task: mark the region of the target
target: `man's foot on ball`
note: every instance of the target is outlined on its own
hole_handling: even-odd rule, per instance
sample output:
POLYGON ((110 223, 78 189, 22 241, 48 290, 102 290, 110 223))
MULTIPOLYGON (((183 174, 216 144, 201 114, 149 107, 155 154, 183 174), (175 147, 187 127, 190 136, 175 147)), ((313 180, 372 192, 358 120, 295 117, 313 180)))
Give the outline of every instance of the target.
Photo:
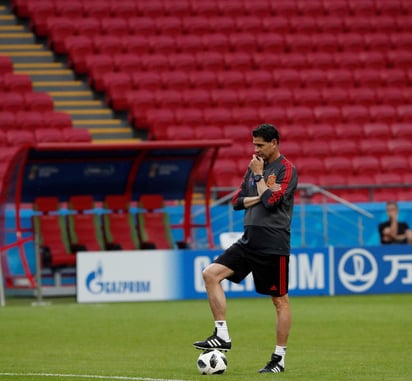
POLYGON ((231 348, 231 341, 225 341, 216 335, 216 330, 215 328, 214 334, 203 341, 198 341, 194 343, 193 344, 196 349, 203 350, 211 350, 216 349, 222 351, 229 351, 231 348))
POLYGON ((280 361, 282 360, 282 356, 278 355, 277 355, 273 353, 271 359, 266 365, 266 366, 258 371, 258 373, 279 373, 284 372, 285 369, 284 366, 280 365, 280 361))

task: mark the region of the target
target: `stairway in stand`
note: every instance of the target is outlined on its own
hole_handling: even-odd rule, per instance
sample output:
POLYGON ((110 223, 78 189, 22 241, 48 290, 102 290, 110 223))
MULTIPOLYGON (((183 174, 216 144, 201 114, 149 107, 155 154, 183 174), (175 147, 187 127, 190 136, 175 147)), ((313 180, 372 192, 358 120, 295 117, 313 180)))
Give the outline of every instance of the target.
POLYGON ((85 79, 77 78, 75 73, 67 67, 64 57, 59 57, 47 47, 47 41, 41 41, 31 32, 25 20, 20 20, 11 12, 8 1, 6 5, 0 5, 0 55, 9 56, 13 62, 14 74, 26 74, 30 76, 33 86, 33 91, 46 92, 52 97, 55 111, 64 111, 70 115, 74 127, 83 127, 89 130, 94 143, 105 143, 139 141, 139 139, 133 136, 133 132, 127 121, 126 117, 114 115, 113 110, 105 105, 101 95, 94 93, 85 79))

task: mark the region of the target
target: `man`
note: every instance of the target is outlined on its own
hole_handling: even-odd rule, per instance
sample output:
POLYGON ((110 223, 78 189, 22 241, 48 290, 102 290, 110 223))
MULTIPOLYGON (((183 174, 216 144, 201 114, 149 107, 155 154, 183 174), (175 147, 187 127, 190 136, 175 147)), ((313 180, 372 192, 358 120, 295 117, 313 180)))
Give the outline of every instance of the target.
POLYGON ((277 129, 272 124, 262 124, 252 131, 254 150, 254 154, 250 162, 247 172, 239 189, 233 197, 232 202, 235 210, 245 209, 243 236, 212 263, 204 269, 203 274, 209 303, 215 322, 215 330, 213 335, 203 341, 198 341, 193 344, 199 350, 216 349, 226 351, 231 350, 231 341, 226 320, 226 299, 220 282, 226 278, 238 284, 252 271, 256 292, 270 296, 276 309, 277 318, 276 327, 276 346, 269 362, 258 373, 277 373, 285 371, 285 359, 287 343, 291 324, 291 314, 288 297, 288 272, 290 249, 290 228, 293 209, 294 192, 297 186, 297 171, 293 164, 280 153, 279 146, 280 137, 277 129))
POLYGON ((397 203, 393 201, 389 201, 386 205, 386 209, 388 217, 388 220, 378 225, 378 228, 380 236, 380 240, 382 244, 412 244, 412 230, 410 230, 409 225, 405 222, 398 221, 399 209, 397 203))

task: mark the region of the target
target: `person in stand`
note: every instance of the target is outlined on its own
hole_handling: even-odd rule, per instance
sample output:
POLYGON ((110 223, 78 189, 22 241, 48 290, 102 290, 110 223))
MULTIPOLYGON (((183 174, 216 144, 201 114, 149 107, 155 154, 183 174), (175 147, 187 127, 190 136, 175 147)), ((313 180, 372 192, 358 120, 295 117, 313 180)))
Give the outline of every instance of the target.
POLYGON ((397 203, 393 201, 389 201, 386 205, 386 211, 388 216, 388 220, 379 224, 378 227, 380 238, 380 242, 383 244, 412 244, 412 231, 409 227, 408 223, 398 220, 399 210, 397 203))
POLYGON ((288 296, 288 276, 290 249, 290 231, 294 200, 294 193, 297 187, 298 177, 296 167, 284 156, 280 153, 280 138, 278 130, 272 124, 261 124, 252 131, 254 152, 242 183, 232 199, 234 210, 245 210, 243 236, 223 253, 212 263, 204 269, 203 274, 210 308, 215 321, 215 329, 213 335, 204 340, 193 343, 194 347, 201 350, 217 349, 224 351, 230 350, 232 345, 226 320, 226 298, 221 283, 224 278, 239 284, 249 273, 253 274, 256 291, 261 294, 269 295, 276 309, 276 326, 275 339, 276 345, 269 361, 258 373, 277 373, 285 371, 285 357, 291 322, 291 312, 288 296))

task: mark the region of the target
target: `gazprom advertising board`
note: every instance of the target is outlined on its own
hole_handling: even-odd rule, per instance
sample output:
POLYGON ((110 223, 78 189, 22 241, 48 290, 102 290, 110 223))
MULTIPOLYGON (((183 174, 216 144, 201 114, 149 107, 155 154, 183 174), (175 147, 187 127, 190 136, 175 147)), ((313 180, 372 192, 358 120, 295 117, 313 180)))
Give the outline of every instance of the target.
MULTIPOLYGON (((204 250, 143 250, 144 251, 100 252, 85 252, 77 254, 77 302, 147 301, 156 300, 198 299, 207 297, 201 271, 222 251, 204 250)), ((353 248, 324 248, 294 251, 290 258, 289 291, 290 295, 319 295, 399 293, 412 292, 412 245, 389 245, 388 246, 353 248)), ((224 280, 223 284, 227 297, 257 297, 254 287, 253 278, 250 276, 238 285, 224 280)))

